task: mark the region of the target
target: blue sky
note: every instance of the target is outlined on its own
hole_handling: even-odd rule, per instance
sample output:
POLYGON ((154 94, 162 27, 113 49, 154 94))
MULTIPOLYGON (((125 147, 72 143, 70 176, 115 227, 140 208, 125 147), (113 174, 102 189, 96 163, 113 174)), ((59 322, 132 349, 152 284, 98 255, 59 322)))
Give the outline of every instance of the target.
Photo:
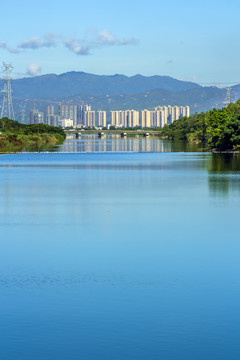
POLYGON ((12 63, 14 67, 14 77, 21 77, 25 74, 32 75, 52 73, 60 74, 69 71, 81 71, 97 74, 124 74, 129 76, 137 74, 148 75, 167 75, 180 79, 212 84, 234 82, 240 83, 240 75, 239 58, 240 54, 239 41, 239 23, 240 3, 235 0, 207 0, 195 2, 186 0, 179 1, 173 0, 164 1, 158 0, 138 1, 132 0, 117 2, 108 0, 68 1, 56 0, 36 2, 25 0, 19 1, 14 0, 1 4, 0 41, 0 61, 12 63))

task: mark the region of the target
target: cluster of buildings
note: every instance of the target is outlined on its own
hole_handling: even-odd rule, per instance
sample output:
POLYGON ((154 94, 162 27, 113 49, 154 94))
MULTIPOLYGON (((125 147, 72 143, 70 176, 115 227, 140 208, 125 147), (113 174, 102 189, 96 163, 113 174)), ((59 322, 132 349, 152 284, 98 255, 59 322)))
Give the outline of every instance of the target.
POLYGON ((107 127, 106 116, 106 111, 92 111, 90 105, 65 105, 59 104, 57 113, 55 113, 55 105, 50 105, 46 106, 45 113, 36 109, 30 110, 30 124, 39 123, 44 123, 50 125, 64 127, 62 128, 71 127, 107 127))
POLYGON ((190 110, 189 106, 184 106, 186 107, 180 106, 181 107, 173 106, 175 107, 167 106, 158 106, 153 111, 147 110, 137 111, 133 110, 119 111, 110 111, 110 124, 116 127, 133 127, 140 126, 143 128, 148 127, 146 128, 153 127, 163 127, 167 124, 171 124, 174 121, 179 119, 185 116, 190 117, 190 110))
MULTIPOLYGON (((90 105, 63 105, 59 103, 57 114, 55 112, 55 105, 48 105, 46 108, 45 113, 35 109, 30 111, 30 123, 43 123, 55 126, 60 126, 64 128, 71 127, 86 127, 84 128, 93 127, 107 127, 107 122, 106 111, 93 111, 90 105)), ((110 121, 109 126, 113 126, 117 128, 135 127, 139 126, 143 128, 158 127, 164 127, 164 125, 169 124, 185 116, 190 116, 190 110, 189 106, 173 106, 175 107, 167 106, 158 106, 153 111, 147 110, 138 111, 134 110, 110 111, 110 121)))

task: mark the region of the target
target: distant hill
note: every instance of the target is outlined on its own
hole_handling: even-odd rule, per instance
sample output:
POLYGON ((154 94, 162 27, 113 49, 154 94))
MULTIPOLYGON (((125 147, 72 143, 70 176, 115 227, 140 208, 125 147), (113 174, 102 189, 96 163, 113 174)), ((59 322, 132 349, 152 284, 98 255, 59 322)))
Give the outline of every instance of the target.
MULTIPOLYGON (((138 110, 145 109, 153 110, 157 106, 161 105, 180 106, 191 106, 191 112, 198 112, 210 109, 214 107, 222 107, 226 97, 226 90, 215 87, 209 87, 203 88, 199 87, 199 88, 192 89, 176 92, 172 92, 161 89, 153 90, 146 93, 125 95, 116 95, 112 96, 106 95, 92 97, 86 96, 79 96, 71 97, 71 103, 80 103, 85 100, 96 110, 99 109, 105 110, 134 109, 138 110)), ((67 99, 62 99, 63 103, 67 99)))
MULTIPOLYGON (((46 105, 56 102, 60 102, 67 104, 80 104, 83 102, 91 105, 94 110, 118 110, 133 109, 140 110, 145 108, 150 110, 159 105, 184 106, 188 105, 191 109, 191 113, 205 111, 215 107, 217 108, 225 106, 226 96, 226 89, 222 89, 217 87, 203 87, 195 83, 177 80, 168 76, 148 76, 136 75, 130 77, 118 74, 114 75, 97 75, 80 72, 70 72, 59 75, 51 74, 35 77, 18 79, 13 81, 14 99, 14 106, 17 120, 20 120, 20 106, 24 104, 27 122, 29 110, 34 107, 34 103, 39 110, 44 110, 46 105)), ((240 97, 240 84, 232 87, 231 95, 234 102, 240 97)))
POLYGON ((158 75, 147 77, 148 76, 136 75, 130 77, 118 74, 114 75, 97 75, 80 72, 70 72, 59 75, 51 74, 35 77, 18 79, 13 82, 14 98, 50 98, 69 97, 77 95, 85 95, 98 96, 106 94, 112 95, 129 94, 138 94, 158 89, 163 89, 172 92, 176 92, 196 88, 200 88, 200 85, 190 82, 182 81, 166 76, 158 76, 158 75))

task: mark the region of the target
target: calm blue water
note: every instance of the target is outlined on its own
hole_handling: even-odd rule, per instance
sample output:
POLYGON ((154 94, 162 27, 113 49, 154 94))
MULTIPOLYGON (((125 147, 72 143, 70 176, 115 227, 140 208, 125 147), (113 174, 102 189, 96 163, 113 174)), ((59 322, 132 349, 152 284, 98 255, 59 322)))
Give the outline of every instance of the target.
POLYGON ((239 305, 240 299, 239 220, 240 180, 240 159, 236 156, 213 155, 208 153, 163 152, 159 153, 62 153, 0 155, 0 360, 107 360, 156 360, 201 360, 212 359, 236 360, 240 358, 240 318, 239 305))

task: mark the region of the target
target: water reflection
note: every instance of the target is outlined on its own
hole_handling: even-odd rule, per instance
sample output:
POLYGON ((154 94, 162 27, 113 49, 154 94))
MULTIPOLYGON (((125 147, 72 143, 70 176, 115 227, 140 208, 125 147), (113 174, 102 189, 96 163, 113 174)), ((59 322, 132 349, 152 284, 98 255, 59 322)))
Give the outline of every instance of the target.
POLYGON ((182 142, 173 142, 159 139, 158 137, 152 137, 134 136, 121 138, 121 135, 106 135, 102 138, 98 138, 98 134, 94 135, 82 135, 80 139, 76 139, 75 136, 69 135, 63 145, 56 149, 53 150, 60 152, 80 153, 83 152, 91 153, 92 152, 180 152, 191 151, 189 152, 202 151, 199 145, 190 143, 182 142))
POLYGON ((232 153, 226 154, 214 154, 213 152, 211 159, 210 170, 209 168, 210 173, 239 173, 240 171, 240 154, 234 153, 236 154, 230 154, 232 153))
POLYGON ((234 192, 240 193, 240 154, 213 154, 209 158, 207 163, 207 167, 209 174, 209 179, 208 177, 209 185, 210 194, 218 196, 220 195, 227 196, 230 190, 234 192))
POLYGON ((238 159, 204 153, 105 153, 31 153, 0 156, 0 288, 1 292, 0 323, 1 342, 0 359, 36 360, 125 359, 153 360, 158 359, 184 359, 239 359, 240 350, 239 337, 240 264, 239 259, 240 244, 237 238, 238 226, 239 192, 222 202, 221 195, 209 201, 209 193, 213 191, 211 179, 215 179, 217 195, 221 191, 222 179, 228 178, 228 186, 239 179, 238 159))

